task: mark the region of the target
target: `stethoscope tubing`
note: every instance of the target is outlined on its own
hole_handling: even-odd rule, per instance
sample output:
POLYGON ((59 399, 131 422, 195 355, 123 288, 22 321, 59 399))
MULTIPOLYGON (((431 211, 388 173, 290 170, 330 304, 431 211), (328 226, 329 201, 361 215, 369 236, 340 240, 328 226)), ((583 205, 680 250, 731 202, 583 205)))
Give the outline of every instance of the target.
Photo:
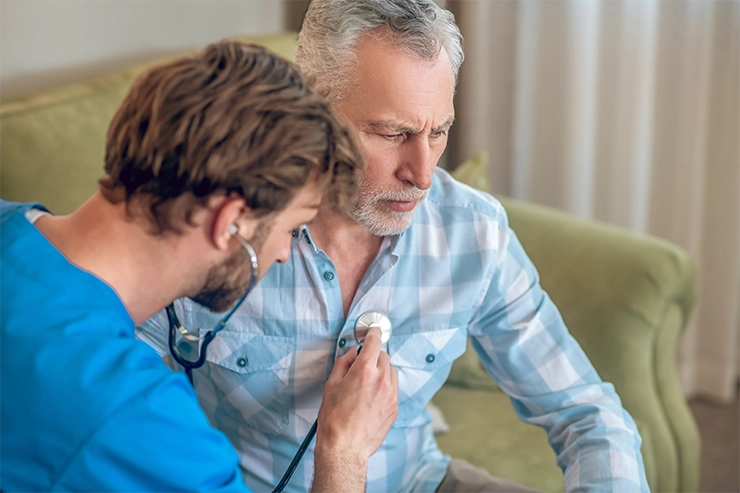
POLYGON ((318 425, 318 417, 314 422, 311 428, 305 437, 277 486, 273 489, 271 493, 281 493, 287 485, 292 476, 303 457, 310 444, 313 440, 316 434, 318 425))

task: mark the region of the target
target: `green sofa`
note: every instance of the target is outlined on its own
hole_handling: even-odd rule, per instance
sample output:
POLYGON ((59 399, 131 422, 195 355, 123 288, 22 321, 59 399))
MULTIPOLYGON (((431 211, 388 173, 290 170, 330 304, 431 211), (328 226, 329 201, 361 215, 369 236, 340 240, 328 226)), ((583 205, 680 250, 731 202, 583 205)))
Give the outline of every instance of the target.
MULTIPOLYGON (((603 378, 611 381, 641 430, 648 480, 654 492, 696 491, 698 483, 699 435, 680 388, 675 361, 678 341, 692 308, 694 284, 693 266, 685 253, 669 243, 599 223, 580 220, 558 211, 501 197, 512 226, 540 272, 542 284, 559 307, 568 326, 603 378)), ((42 202, 54 212, 62 215, 76 209, 96 188, 96 180, 101 176, 107 124, 132 81, 146 67, 138 65, 98 79, 51 90, 0 106, 0 197, 6 200, 42 202)), ((488 469, 492 473, 544 491, 563 491, 562 475, 543 430, 519 422, 508 399, 485 372, 472 348, 455 365, 448 381, 434 399, 452 430, 438 437, 442 450, 488 469)), ((484 154, 480 154, 454 171, 458 179, 487 190, 484 154)), ((287 34, 243 39, 264 44, 287 58, 292 58, 296 34, 287 34)))

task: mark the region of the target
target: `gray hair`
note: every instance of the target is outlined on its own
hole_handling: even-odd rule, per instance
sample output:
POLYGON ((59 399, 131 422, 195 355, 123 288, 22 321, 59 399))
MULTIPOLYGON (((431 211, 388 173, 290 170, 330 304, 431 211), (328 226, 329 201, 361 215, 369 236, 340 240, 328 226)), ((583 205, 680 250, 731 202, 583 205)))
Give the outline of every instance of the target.
POLYGON ((355 48, 361 37, 378 28, 388 28, 394 43, 410 55, 424 60, 433 60, 443 47, 450 59, 452 72, 456 83, 458 71, 464 57, 461 34, 452 13, 436 5, 433 0, 312 0, 304 19, 302 28, 299 34, 296 52, 296 62, 302 72, 313 80, 317 90, 333 101, 340 99, 345 88, 351 81, 351 68, 356 60, 355 48))

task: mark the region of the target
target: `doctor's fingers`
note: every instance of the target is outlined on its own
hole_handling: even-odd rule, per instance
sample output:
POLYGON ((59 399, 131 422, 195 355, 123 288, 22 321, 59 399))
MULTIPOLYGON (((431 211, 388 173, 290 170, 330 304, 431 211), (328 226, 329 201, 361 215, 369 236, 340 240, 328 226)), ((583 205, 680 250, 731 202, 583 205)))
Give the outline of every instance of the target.
POLYGON ((357 362, 363 362, 363 364, 368 364, 372 363, 374 367, 377 363, 378 356, 382 351, 381 330, 376 327, 371 327, 367 333, 362 347, 362 351, 357 358, 357 362))
POLYGON ((384 421, 389 428, 398 416, 398 376, 397 369, 390 365, 382 370, 383 375, 382 382, 377 389, 376 399, 378 399, 383 409, 382 413, 385 417, 384 421))
POLYGON ((390 356, 384 351, 380 351, 377 358, 377 368, 382 370, 386 370, 392 367, 390 361, 390 356))
POLYGON ((330 375, 327 381, 336 381, 341 380, 344 378, 355 361, 357 357, 357 352, 355 349, 351 349, 346 353, 338 358, 335 362, 330 375))
POLYGON ((396 368, 390 364, 390 358, 388 354, 384 352, 381 352, 378 357, 378 361, 376 369, 378 376, 378 383, 382 391, 386 391, 393 396, 397 396, 398 384, 398 376, 396 368))
POLYGON ((390 368, 392 385, 396 392, 396 397, 398 394, 398 372, 396 368, 392 366, 390 368))

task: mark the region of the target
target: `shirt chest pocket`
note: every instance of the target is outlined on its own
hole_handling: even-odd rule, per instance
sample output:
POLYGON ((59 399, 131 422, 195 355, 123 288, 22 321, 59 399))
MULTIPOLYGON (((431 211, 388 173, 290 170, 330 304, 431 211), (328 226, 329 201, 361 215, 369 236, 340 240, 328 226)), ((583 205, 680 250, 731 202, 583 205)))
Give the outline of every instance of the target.
POLYGON ((428 417, 424 412, 427 404, 444 383, 448 377, 453 361, 463 354, 466 348, 466 331, 458 328, 445 328, 441 329, 423 330, 410 334, 393 334, 389 341, 390 362, 398 370, 399 400, 399 414, 394 426, 399 427, 420 425, 427 421, 428 417))
POLYGON ((242 425, 265 432, 279 433, 289 422, 290 381, 294 350, 294 341, 290 337, 270 336, 222 330, 209 345, 206 359, 207 363, 203 368, 204 378, 197 378, 196 383, 199 387, 199 397, 212 401, 213 409, 211 420, 220 428, 219 420, 232 420, 231 426, 242 425))

